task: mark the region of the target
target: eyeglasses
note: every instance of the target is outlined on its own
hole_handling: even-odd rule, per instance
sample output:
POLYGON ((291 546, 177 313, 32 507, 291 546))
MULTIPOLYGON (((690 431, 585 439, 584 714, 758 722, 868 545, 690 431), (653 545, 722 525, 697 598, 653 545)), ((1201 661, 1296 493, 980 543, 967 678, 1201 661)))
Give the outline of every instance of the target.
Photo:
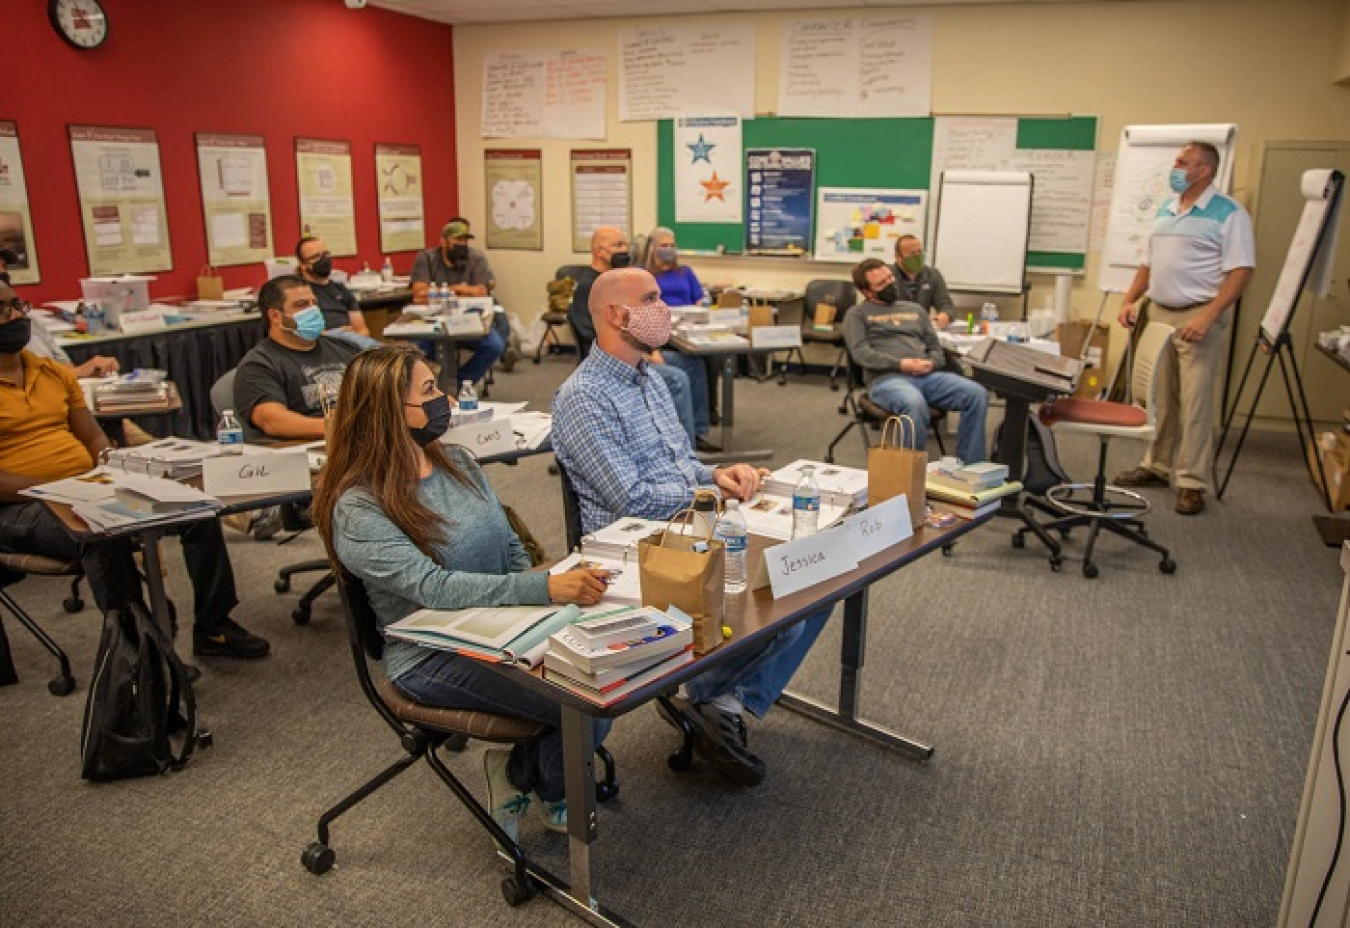
POLYGON ((12 300, 10 301, 0 302, 0 317, 7 321, 12 321, 16 318, 26 318, 30 315, 32 307, 30 302, 19 300, 12 300))

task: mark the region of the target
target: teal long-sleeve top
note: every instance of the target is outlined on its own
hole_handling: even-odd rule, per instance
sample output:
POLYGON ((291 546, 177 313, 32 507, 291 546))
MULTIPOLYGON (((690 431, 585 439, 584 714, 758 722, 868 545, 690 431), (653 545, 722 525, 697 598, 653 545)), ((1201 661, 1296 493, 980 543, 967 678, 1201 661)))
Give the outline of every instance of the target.
MULTIPOLYGON (((354 488, 342 494, 334 512, 334 548, 343 565, 364 583, 382 628, 421 608, 458 609, 498 605, 548 604, 547 573, 526 571, 531 565, 529 555, 509 524, 499 502, 481 469, 466 451, 453 447, 446 449, 467 479, 467 484, 439 469, 419 483, 418 492, 422 503, 446 518, 445 540, 435 548, 436 560, 427 556, 385 514, 366 490, 354 488)), ((386 674, 394 681, 430 655, 419 645, 392 640, 387 643, 384 657, 386 674)))

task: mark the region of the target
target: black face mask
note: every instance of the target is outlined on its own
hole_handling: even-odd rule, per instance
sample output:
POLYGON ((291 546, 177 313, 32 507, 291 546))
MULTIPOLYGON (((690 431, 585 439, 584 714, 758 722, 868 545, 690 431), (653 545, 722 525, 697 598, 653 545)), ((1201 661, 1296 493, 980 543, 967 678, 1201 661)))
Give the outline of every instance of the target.
POLYGON ((451 407, 449 397, 443 394, 421 404, 422 409, 428 419, 427 425, 419 427, 410 427, 409 431, 419 446, 426 448, 447 432, 451 422, 451 407))
POLYGON ((0 325, 0 354, 14 354, 26 347, 30 340, 31 334, 31 322, 27 317, 13 319, 6 323, 0 325))
POLYGON ((900 297, 898 286, 893 282, 876 293, 876 299, 879 304, 889 305, 895 303, 900 297))
POLYGON ((310 273, 316 278, 321 279, 327 279, 331 275, 333 268, 332 257, 326 256, 314 262, 310 269, 310 273))
POLYGON ((468 254, 468 248, 467 244, 461 243, 457 243, 450 246, 447 253, 448 260, 453 263, 461 263, 467 260, 468 254))
POLYGON ((11 274, 7 271, 0 271, 0 281, 7 285, 11 285, 11 274))
POLYGON ((631 261, 631 254, 626 251, 622 252, 617 252, 611 255, 610 260, 612 269, 618 269, 630 267, 631 261))

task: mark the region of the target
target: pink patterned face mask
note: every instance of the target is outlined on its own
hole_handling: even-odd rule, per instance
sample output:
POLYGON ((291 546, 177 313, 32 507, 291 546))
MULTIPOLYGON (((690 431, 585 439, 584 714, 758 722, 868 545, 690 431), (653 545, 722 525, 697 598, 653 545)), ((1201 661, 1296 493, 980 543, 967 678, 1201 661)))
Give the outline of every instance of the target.
POLYGON ((645 303, 635 307, 622 304, 629 312, 628 321, 622 329, 643 346, 652 349, 658 349, 667 343, 671 336, 671 314, 668 306, 662 300, 650 303, 645 303))

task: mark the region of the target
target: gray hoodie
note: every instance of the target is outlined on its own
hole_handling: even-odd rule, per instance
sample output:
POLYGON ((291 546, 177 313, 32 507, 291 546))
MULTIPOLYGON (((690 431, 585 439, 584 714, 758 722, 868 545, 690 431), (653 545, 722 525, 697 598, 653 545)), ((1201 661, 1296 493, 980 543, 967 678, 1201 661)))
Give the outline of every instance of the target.
POLYGON ((935 371, 945 367, 945 355, 926 311, 920 304, 904 302, 886 305, 868 301, 855 306, 848 311, 844 323, 844 336, 851 358, 864 369, 865 381, 869 386, 881 377, 899 372, 899 362, 904 359, 926 359, 933 362, 935 371))

